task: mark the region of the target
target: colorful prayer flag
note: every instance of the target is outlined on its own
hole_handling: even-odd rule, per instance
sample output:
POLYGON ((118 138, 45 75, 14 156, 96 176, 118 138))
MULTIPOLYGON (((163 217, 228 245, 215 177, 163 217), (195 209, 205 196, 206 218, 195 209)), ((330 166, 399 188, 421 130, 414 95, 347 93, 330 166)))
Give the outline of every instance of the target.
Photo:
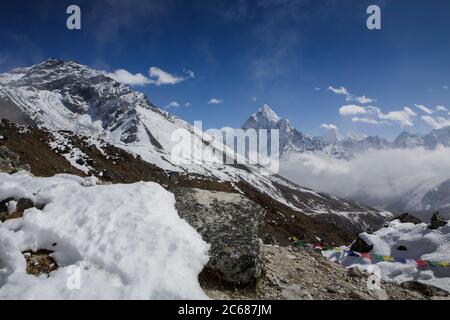
POLYGON ((422 267, 428 267, 429 264, 428 263, 426 260, 418 259, 416 261, 417 266, 422 267))

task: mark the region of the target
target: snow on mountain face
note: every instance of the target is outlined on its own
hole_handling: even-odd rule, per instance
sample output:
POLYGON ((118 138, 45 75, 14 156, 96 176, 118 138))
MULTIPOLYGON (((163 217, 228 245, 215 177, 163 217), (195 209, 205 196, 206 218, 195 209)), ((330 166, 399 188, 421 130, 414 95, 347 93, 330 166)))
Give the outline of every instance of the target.
POLYGON ((430 149, 436 148, 438 145, 442 145, 446 147, 450 147, 450 127, 446 127, 441 129, 436 129, 434 130, 424 137, 425 146, 430 149))
MULTIPOLYGON (((281 187, 278 176, 262 175, 264 169, 256 165, 236 166, 223 164, 221 152, 225 151, 227 155, 234 154, 221 143, 197 131, 188 123, 153 106, 145 96, 105 76, 103 72, 93 70, 75 62, 65 62, 54 58, 28 68, 20 68, 0 76, 0 110, 13 110, 17 114, 13 120, 22 119, 26 123, 30 122, 39 127, 51 130, 69 130, 81 135, 101 138, 109 143, 139 156, 145 161, 164 170, 197 174, 220 181, 226 181, 236 184, 240 182, 247 183, 275 201, 303 214, 314 215, 324 213, 362 213, 377 216, 378 211, 353 202, 338 198, 331 201, 329 196, 315 193, 288 181, 284 181, 281 187), (206 160, 193 158, 189 155, 185 158, 173 158, 170 151, 181 142, 171 140, 173 132, 183 128, 184 141, 188 141, 190 148, 194 143, 194 149, 201 152, 207 146, 219 152, 219 156, 206 160)), ((266 107, 261 113, 261 117, 255 117, 254 123, 266 119, 265 125, 282 129, 286 143, 294 149, 309 150, 321 149, 324 144, 321 140, 304 135, 292 128, 288 121, 280 119, 266 107)), ((11 113, 7 112, 0 117, 10 118, 11 113)), ((352 219, 352 223, 358 224, 359 218, 352 219)))
POLYGON ((51 130, 64 129, 78 132, 90 123, 86 123, 87 116, 80 119, 80 115, 90 115, 91 127, 94 131, 100 129, 93 124, 100 124, 103 129, 109 132, 121 141, 126 143, 143 141, 146 134, 141 123, 140 109, 149 110, 153 107, 143 94, 132 91, 128 86, 118 83, 99 72, 74 62, 66 62, 55 59, 51 59, 33 67, 16 69, 0 78, 0 97, 15 104, 37 125, 51 130))
POLYGON ((450 205, 450 179, 448 180, 442 181, 442 178, 437 178, 433 180, 423 184, 418 188, 409 194, 406 198, 406 202, 403 207, 412 212, 434 210, 438 210, 441 208, 446 207, 450 205))
POLYGON ((370 136, 363 139, 357 140, 350 138, 348 138, 342 141, 341 144, 345 149, 352 153, 363 152, 370 149, 374 149, 378 150, 390 148, 391 144, 386 139, 375 136, 370 136))
POLYGON ((418 135, 411 133, 404 131, 406 132, 403 132, 397 137, 393 143, 393 147, 405 149, 406 148, 413 148, 420 147, 424 146, 425 143, 423 138, 418 135))
MULTIPOLYGON (((0 109, 6 110, 4 115, 0 111, 0 116, 13 120, 24 119, 25 124, 33 123, 39 127, 51 130, 67 130, 89 136, 98 136, 107 139, 115 144, 140 155, 147 161, 156 164, 164 169, 177 170, 184 170, 170 163, 170 152, 178 142, 171 139, 172 131, 182 128, 191 133, 193 129, 189 124, 164 112, 152 105, 144 94, 132 90, 127 86, 119 83, 100 72, 74 62, 67 62, 55 59, 50 59, 42 63, 28 68, 16 69, 0 77, 0 109), (11 119, 12 111, 20 114, 11 119)), ((194 142, 198 147, 203 144, 202 138, 193 135, 194 142)))
POLYGON ((264 105, 259 111, 254 114, 246 121, 242 127, 245 130, 251 129, 262 130, 267 130, 278 129, 280 137, 280 154, 283 156, 287 156, 290 154, 300 152, 311 152, 320 153, 328 156, 332 156, 338 158, 345 158, 346 156, 345 151, 336 145, 332 147, 325 141, 322 138, 314 137, 304 134, 293 127, 289 120, 280 118, 268 105, 264 105))

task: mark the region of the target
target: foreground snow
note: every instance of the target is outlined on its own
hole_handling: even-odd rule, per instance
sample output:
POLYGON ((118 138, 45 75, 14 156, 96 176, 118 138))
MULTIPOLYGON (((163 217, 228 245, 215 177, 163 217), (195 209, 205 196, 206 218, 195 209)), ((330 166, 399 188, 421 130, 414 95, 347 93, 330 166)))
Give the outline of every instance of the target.
POLYGON ((137 183, 129 185, 96 185, 95 180, 66 175, 60 175, 50 178, 35 178, 23 171, 14 175, 0 174, 0 201, 10 198, 28 198, 36 204, 45 204, 43 211, 33 208, 25 211, 24 218, 0 223, 0 299, 198 299, 206 297, 199 285, 197 278, 207 261, 208 246, 191 226, 179 217, 174 207, 174 196, 155 183, 137 183), (26 273, 26 262, 22 251, 45 249, 54 251, 53 256, 60 268, 48 276, 36 277, 26 273), (67 283, 73 280, 74 266, 81 268, 81 289, 70 290, 67 283))
MULTIPOLYGON (((400 223, 397 219, 386 227, 373 234, 362 234, 361 238, 375 247, 370 254, 382 256, 390 256, 401 259, 406 259, 405 263, 397 262, 379 262, 375 265, 380 268, 381 276, 383 279, 400 283, 413 280, 441 288, 450 292, 450 267, 419 267, 415 260, 425 260, 439 262, 450 262, 450 225, 442 227, 437 230, 431 230, 426 223, 416 225, 409 223, 400 223), (406 247, 407 251, 397 250, 400 246, 406 247)), ((347 255, 342 251, 328 251, 323 254, 331 259, 341 262, 345 267, 352 267, 356 266, 362 269, 367 269, 371 266, 371 262, 360 257, 347 255)))

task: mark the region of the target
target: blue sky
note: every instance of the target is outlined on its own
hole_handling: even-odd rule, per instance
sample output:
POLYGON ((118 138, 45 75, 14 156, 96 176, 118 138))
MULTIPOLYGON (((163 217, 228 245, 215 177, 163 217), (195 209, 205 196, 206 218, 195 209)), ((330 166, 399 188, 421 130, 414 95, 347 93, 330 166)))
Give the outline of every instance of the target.
POLYGON ((343 132, 375 134, 391 138, 403 130, 426 132, 450 123, 450 114, 438 106, 450 108, 450 1, 444 0, 370 0, 154 0, 144 1, 122 0, 68 1, 62 0, 18 1, 0 4, 0 73, 18 66, 27 66, 52 57, 74 60, 111 73, 123 68, 133 75, 140 73, 144 84, 133 87, 147 94, 154 104, 163 107, 176 100, 180 106, 168 110, 189 121, 202 120, 205 128, 240 125, 263 104, 269 104, 280 116, 288 118, 300 130, 317 135, 325 133, 322 124, 334 124, 343 132), (66 7, 71 4, 80 5, 82 12, 82 31, 66 30, 66 7), (368 30, 366 26, 366 8, 372 4, 380 5, 382 12, 382 30, 368 30), (166 84, 152 82, 148 71, 153 67, 166 72, 166 84), (212 99, 221 100, 221 104, 207 104, 212 99))

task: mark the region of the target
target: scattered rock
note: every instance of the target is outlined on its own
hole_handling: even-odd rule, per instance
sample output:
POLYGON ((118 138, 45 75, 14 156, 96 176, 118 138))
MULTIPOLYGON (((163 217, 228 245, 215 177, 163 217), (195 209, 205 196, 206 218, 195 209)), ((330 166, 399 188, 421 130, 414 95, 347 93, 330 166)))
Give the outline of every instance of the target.
POLYGON ((409 290, 416 291, 423 295, 427 297, 449 297, 449 293, 439 288, 435 287, 431 285, 425 284, 419 282, 413 281, 408 281, 410 282, 405 282, 401 284, 402 287, 407 289, 409 290))
POLYGON ((445 220, 441 218, 439 212, 435 212, 437 213, 434 213, 431 219, 431 223, 429 226, 429 228, 434 230, 447 225, 448 221, 445 220))
POLYGON ((52 272, 58 269, 58 266, 54 259, 51 257, 52 251, 46 250, 40 250, 35 252, 29 251, 23 252, 23 254, 26 259, 27 264, 26 273, 36 276, 44 275, 48 275, 52 272))
POLYGON ((28 199, 22 198, 18 200, 16 207, 16 211, 21 212, 23 212, 28 209, 35 207, 34 202, 28 199))
POLYGON ((313 300, 312 296, 300 285, 296 284, 283 288, 281 295, 284 300, 313 300))
POLYGON ((402 245, 401 245, 397 247, 397 250, 402 251, 407 251, 408 250, 407 247, 406 247, 402 245))
POLYGON ((374 290, 368 290, 369 273, 361 272, 360 278, 349 275, 354 271, 349 271, 342 266, 327 259, 320 254, 306 249, 292 250, 288 247, 261 245, 261 254, 264 261, 264 273, 255 288, 228 288, 211 286, 207 283, 201 282, 202 287, 209 296, 214 299, 230 300, 268 300, 291 299, 338 300, 411 300, 448 299, 442 295, 442 291, 426 291, 421 288, 422 292, 409 289, 408 285, 402 286, 393 282, 380 281, 380 289, 374 290), (289 256, 295 256, 295 259, 290 259, 289 256))
POLYGON ((18 170, 16 170, 16 169, 19 164, 19 159, 18 155, 11 151, 11 150, 4 146, 0 146, 0 172, 12 173, 18 170))
POLYGON ((261 275, 262 267, 262 262, 260 254, 260 245, 259 235, 264 220, 265 212, 263 208, 239 194, 186 188, 173 188, 176 199, 176 207, 180 215, 184 219, 202 235, 203 239, 211 245, 210 253, 210 260, 206 268, 219 274, 223 282, 235 285, 247 285, 254 286, 261 275))
POLYGON ((363 273, 362 272, 359 268, 355 267, 348 269, 348 275, 351 277, 355 277, 359 278, 363 277, 363 273))
POLYGON ((419 224, 423 223, 421 220, 416 217, 413 216, 407 213, 405 213, 394 219, 395 220, 400 220, 400 222, 405 223, 412 223, 416 225, 419 224))
POLYGON ((263 243, 268 245, 272 245, 276 244, 276 240, 273 236, 269 234, 265 234, 263 237, 263 243))
POLYGON ((356 252, 365 253, 372 251, 374 246, 372 245, 367 244, 361 237, 358 237, 357 239, 352 245, 350 249, 351 250, 356 252))

